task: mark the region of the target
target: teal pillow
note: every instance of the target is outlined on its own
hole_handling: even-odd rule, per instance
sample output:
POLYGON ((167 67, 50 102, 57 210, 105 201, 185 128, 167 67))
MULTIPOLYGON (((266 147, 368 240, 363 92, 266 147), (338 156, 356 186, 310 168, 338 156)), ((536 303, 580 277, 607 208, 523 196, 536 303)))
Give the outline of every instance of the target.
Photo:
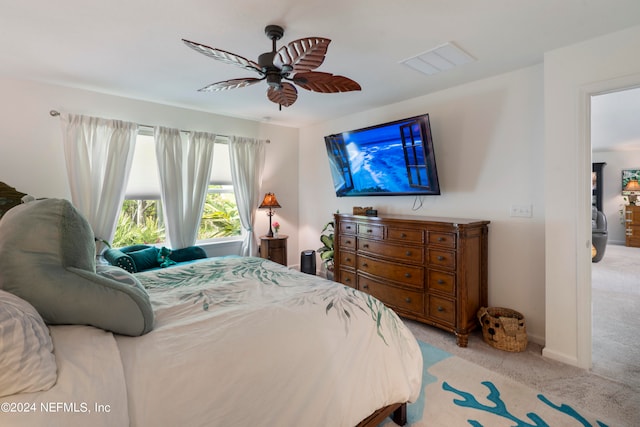
POLYGON ((207 255, 203 248, 196 246, 193 246, 184 248, 173 250, 169 256, 169 258, 176 262, 182 262, 191 261, 197 259, 207 258, 207 255))
POLYGON ((106 250, 103 254, 104 257, 111 265, 119 267, 125 270, 130 273, 134 273, 137 272, 135 265, 131 257, 120 250, 111 248, 106 250))
POLYGON ((128 253, 128 256, 132 259, 135 266, 135 271, 138 272, 150 269, 159 267, 160 265, 158 261, 158 248, 154 247, 150 247, 148 248, 128 253))
MULTIPOLYGON (((132 281, 130 275, 123 277, 96 273, 96 251, 93 231, 87 221, 69 201, 60 199, 44 199, 19 205, 8 211, 0 221, 0 288, 29 302, 48 324, 75 324, 90 325, 124 335, 137 336, 149 332, 153 326, 154 316, 148 294, 136 280, 132 281)), ((120 274, 127 274, 123 269, 120 274)))

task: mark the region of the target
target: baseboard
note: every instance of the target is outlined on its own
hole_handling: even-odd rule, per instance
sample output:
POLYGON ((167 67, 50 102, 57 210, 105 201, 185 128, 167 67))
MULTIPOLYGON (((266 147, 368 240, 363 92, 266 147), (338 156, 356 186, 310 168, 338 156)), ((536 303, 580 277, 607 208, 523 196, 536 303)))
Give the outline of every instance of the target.
POLYGON ((567 356, 566 354, 557 352, 553 350, 546 348, 542 348, 542 355, 547 358, 561 362, 569 365, 578 367, 579 366, 577 358, 567 356))
POLYGON ((544 347, 545 343, 545 339, 543 336, 535 335, 528 333, 528 337, 527 335, 528 341, 529 341, 544 347))

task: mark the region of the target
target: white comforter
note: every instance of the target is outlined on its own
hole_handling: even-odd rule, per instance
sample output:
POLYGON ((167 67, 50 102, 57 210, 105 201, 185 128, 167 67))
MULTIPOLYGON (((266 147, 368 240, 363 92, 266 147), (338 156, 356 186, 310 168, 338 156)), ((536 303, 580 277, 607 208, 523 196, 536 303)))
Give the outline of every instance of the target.
POLYGON ((93 327, 72 325, 74 326, 54 326, 50 327, 58 371, 57 383, 50 389, 42 392, 26 393, 0 398, 0 426, 5 427, 23 426, 70 427, 111 427, 128 425, 128 404, 122 364, 113 334, 93 327))
POLYGON ((118 409, 110 425, 123 427, 122 414, 128 406, 129 424, 134 427, 177 426, 287 426, 352 427, 378 409, 392 403, 416 400, 420 390, 422 359, 416 340, 395 314, 372 297, 336 283, 290 270, 278 264, 259 258, 224 258, 144 273, 136 275, 149 290, 157 319, 153 331, 141 337, 115 336, 124 374, 118 379, 113 371, 99 373, 99 366, 78 376, 79 384, 95 383, 96 393, 102 389, 102 381, 117 383, 125 379, 127 402, 115 401, 117 393, 103 396, 84 396, 83 400, 109 403, 118 409))

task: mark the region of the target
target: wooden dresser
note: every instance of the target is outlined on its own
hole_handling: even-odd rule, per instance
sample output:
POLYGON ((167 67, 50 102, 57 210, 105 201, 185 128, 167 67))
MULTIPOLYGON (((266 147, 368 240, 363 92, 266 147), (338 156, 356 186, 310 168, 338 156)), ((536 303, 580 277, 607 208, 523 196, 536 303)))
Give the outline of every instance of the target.
POLYGON ((640 206, 631 205, 627 205, 625 208, 625 242, 626 246, 633 247, 640 247, 640 206))
POLYGON ((488 221, 410 216, 395 216, 371 217, 342 214, 335 214, 335 242, 334 246, 335 280, 375 296, 402 316, 435 326, 455 333, 459 347, 467 347, 469 333, 479 325, 476 314, 481 306, 487 306, 487 271, 488 221))

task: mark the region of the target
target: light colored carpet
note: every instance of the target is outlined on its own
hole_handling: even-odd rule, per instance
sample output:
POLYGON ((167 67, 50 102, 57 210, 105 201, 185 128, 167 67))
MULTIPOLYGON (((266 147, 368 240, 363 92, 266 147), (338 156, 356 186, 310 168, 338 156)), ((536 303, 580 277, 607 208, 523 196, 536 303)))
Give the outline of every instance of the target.
MULTIPOLYGON (((474 377, 476 372, 491 371, 544 395, 551 399, 561 398, 552 402, 566 404, 578 410, 588 410, 609 427, 640 427, 640 390, 627 384, 609 379, 597 374, 542 357, 542 347, 534 343, 530 343, 524 352, 514 353, 498 350, 484 343, 480 330, 475 332, 470 336, 468 348, 457 347, 454 335, 435 328, 405 319, 405 321, 418 340, 425 342, 467 361, 472 363, 464 366, 460 364, 458 369, 469 372, 469 378, 474 377)), ((595 427, 599 424, 581 424, 574 421, 560 424, 547 424, 551 427, 588 426, 595 427)), ((465 421, 461 424, 429 423, 429 427, 453 427, 474 425, 465 421)), ((546 426, 530 422, 526 424, 506 424, 510 426, 546 426)), ((475 425, 487 427, 501 426, 502 424, 485 423, 475 425)), ((478 385, 458 385, 457 388, 466 389, 478 385)), ((536 412, 535 408, 529 410, 536 412)))
MULTIPOLYGON (((422 392, 418 401, 407 406, 408 427, 457 426, 471 425, 475 427, 550 426, 611 426, 619 424, 611 424, 597 413, 598 408, 590 407, 579 407, 567 404, 563 396, 553 396, 545 395, 523 384, 425 343, 421 342, 425 369, 423 373, 422 392)), ((388 419, 382 426, 389 427, 395 425, 388 419)))
POLYGON ((608 245, 603 258, 599 263, 592 263, 592 372, 614 380, 622 382, 640 390, 640 249, 618 245, 608 245))

